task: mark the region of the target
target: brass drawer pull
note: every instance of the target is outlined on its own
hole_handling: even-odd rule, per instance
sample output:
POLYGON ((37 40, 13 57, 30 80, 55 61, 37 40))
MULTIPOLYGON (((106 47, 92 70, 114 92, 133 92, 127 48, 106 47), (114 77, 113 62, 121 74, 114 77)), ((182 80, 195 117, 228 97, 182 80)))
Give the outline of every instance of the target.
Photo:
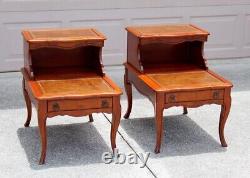
POLYGON ((109 104, 107 100, 102 100, 101 103, 101 107, 104 108, 108 108, 109 106, 109 104))
POLYGON ((213 99, 219 99, 220 94, 219 91, 214 91, 213 94, 213 99))
POLYGON ((53 111, 58 112, 60 109, 60 107, 58 103, 53 103, 52 107, 53 109, 53 111))
POLYGON ((169 102, 175 102, 176 100, 176 96, 173 94, 172 93, 169 97, 169 102))

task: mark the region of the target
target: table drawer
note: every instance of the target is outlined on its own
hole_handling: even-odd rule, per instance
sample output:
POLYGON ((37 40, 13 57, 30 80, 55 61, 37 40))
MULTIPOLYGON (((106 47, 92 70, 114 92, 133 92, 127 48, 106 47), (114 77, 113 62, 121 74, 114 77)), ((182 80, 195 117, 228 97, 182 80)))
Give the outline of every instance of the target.
POLYGON ((77 110, 91 109, 102 108, 111 108, 112 106, 112 99, 111 97, 109 98, 96 98, 90 99, 72 100, 61 100, 49 101, 48 104, 48 112, 68 111, 77 110))
POLYGON ((185 92, 179 92, 167 93, 165 96, 165 103, 171 103, 187 101, 196 101, 213 100, 219 100, 223 99, 224 91, 225 90, 205 90, 201 91, 185 92))

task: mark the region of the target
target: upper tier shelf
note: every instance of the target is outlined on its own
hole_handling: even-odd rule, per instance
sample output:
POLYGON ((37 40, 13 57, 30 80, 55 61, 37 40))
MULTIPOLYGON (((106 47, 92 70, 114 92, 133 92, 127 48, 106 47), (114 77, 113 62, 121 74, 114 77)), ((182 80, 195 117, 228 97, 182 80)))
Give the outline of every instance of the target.
POLYGON ((144 26, 139 26, 127 27, 126 30, 141 40, 141 44, 147 43, 150 42, 150 43, 157 42, 173 42, 194 41, 207 41, 207 37, 209 34, 208 32, 193 25, 189 24, 183 24, 179 25, 164 25, 144 26))
POLYGON ((106 40, 106 37, 95 29, 89 28, 91 29, 48 29, 24 30, 22 33, 26 42, 29 44, 29 49, 34 49, 46 47, 65 48, 72 48, 89 45, 98 46, 102 47, 104 44, 104 40, 106 40))

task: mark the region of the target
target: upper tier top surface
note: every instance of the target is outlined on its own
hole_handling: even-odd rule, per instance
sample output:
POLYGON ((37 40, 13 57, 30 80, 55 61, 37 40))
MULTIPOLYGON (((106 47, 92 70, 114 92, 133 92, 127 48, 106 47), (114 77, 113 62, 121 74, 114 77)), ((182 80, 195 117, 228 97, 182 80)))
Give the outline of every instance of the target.
POLYGON ((142 26, 134 26, 128 27, 126 28, 128 32, 129 32, 140 38, 155 37, 168 37, 187 36, 191 36, 202 35, 206 36, 210 34, 208 32, 193 25, 189 24, 175 24, 173 25, 162 25, 142 26))
POLYGON ((90 28, 88 29, 84 28, 80 28, 78 29, 37 29, 27 30, 23 30, 23 35, 26 41, 31 42, 41 42, 60 41, 71 41, 78 40, 82 41, 87 40, 104 40, 106 39, 104 35, 99 32, 95 29, 90 28))

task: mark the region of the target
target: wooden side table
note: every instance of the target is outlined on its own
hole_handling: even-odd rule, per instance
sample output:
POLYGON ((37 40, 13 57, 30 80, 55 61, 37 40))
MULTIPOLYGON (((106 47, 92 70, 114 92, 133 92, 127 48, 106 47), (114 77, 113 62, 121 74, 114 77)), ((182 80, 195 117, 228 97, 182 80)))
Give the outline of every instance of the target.
POLYGON ((31 102, 35 105, 38 115, 38 122, 42 146, 39 164, 44 164, 46 155, 47 142, 46 127, 46 120, 48 118, 60 115, 81 116, 89 115, 90 122, 93 121, 92 113, 97 113, 101 112, 112 113, 111 140, 111 145, 112 149, 116 148, 116 134, 120 121, 121 110, 120 103, 120 96, 122 93, 121 89, 108 78, 103 72, 102 67, 102 48, 104 44, 105 37, 101 33, 94 29, 39 29, 35 30, 25 30, 22 32, 24 39, 24 68, 21 69, 23 76, 23 92, 27 107, 28 115, 25 127, 29 127, 32 111, 31 102))
POLYGON ((184 114, 187 114, 187 107, 198 107, 205 104, 216 104, 221 105, 221 111, 219 125, 219 134, 222 147, 227 146, 224 136, 224 127, 230 110, 231 102, 231 96, 230 96, 232 84, 207 68, 206 61, 203 57, 203 49, 204 43, 207 39, 209 33, 193 25, 160 25, 158 26, 136 26, 127 28, 128 34, 128 40, 127 63, 125 63, 125 75, 124 79, 125 87, 128 99, 128 106, 127 111, 124 117, 128 118, 130 114, 132 106, 132 83, 139 92, 147 97, 153 104, 155 112, 156 134, 156 140, 155 153, 159 153, 161 145, 163 126, 163 110, 175 106, 184 106, 184 114))

